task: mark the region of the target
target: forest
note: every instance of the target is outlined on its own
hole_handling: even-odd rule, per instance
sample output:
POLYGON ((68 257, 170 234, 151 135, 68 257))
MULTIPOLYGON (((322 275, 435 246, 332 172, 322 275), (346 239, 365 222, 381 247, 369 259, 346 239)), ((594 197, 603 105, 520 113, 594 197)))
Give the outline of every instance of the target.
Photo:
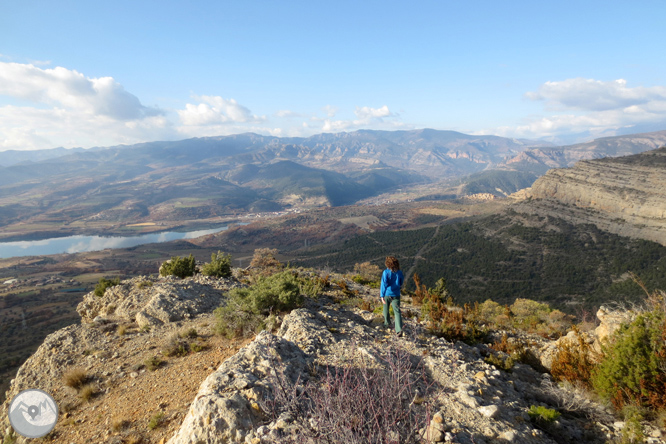
POLYGON ((519 214, 510 212, 483 218, 475 221, 407 231, 377 232, 356 237, 336 246, 315 247, 299 255, 294 264, 345 272, 352 271, 354 264, 369 261, 383 268, 384 257, 395 254, 406 274, 406 290, 413 289, 412 274, 417 273, 424 284, 432 286, 441 276, 446 279, 450 293, 457 303, 491 300, 504 304, 512 303, 516 298, 528 298, 547 302, 573 313, 582 309, 590 310, 612 301, 632 302, 641 300, 645 292, 631 279, 631 272, 645 283, 649 289, 666 288, 666 247, 653 242, 623 237, 602 231, 592 225, 573 225, 556 218, 519 214))

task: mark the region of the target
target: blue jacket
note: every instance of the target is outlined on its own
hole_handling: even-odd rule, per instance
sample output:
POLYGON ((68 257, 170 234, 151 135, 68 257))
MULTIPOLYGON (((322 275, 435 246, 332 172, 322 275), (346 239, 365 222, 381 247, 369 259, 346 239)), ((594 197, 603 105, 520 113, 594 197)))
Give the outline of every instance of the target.
POLYGON ((387 268, 382 274, 380 290, 380 297, 386 297, 399 298, 402 285, 404 280, 402 270, 395 272, 387 268))

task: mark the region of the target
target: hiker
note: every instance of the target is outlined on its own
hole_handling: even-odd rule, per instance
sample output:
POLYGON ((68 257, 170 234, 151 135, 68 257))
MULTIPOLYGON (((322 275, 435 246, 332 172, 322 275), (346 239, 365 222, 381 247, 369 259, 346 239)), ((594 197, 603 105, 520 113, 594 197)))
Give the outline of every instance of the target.
POLYGON ((395 319, 395 330, 398 336, 402 338, 402 320, 400 308, 400 298, 401 288, 404 280, 402 270, 401 272, 398 260, 392 256, 388 256, 385 261, 386 269, 382 274, 380 290, 380 297, 383 304, 384 324, 385 327, 390 327, 389 307, 392 305, 395 319))

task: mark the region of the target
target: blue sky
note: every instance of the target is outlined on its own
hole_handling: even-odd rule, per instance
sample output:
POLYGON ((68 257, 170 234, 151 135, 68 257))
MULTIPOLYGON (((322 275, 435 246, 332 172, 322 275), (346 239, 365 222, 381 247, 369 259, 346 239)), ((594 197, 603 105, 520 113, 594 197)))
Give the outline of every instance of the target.
POLYGON ((469 133, 569 142, 607 135, 666 129, 666 59, 664 55, 666 2, 560 1, 556 2, 438 1, 189 1, 4 1, 0 0, 0 150, 99 146, 253 132, 283 136, 299 136, 360 129, 449 129, 469 133))

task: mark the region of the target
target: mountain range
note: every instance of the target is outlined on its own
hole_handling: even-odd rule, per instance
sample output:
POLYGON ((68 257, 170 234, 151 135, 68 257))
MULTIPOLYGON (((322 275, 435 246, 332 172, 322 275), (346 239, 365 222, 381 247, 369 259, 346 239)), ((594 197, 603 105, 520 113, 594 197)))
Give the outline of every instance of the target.
POLYGON ((574 160, 640 152, 666 143, 666 131, 639 135, 608 138, 569 147, 552 147, 541 142, 426 129, 411 131, 358 131, 349 133, 321 134, 307 138, 282 138, 252 134, 202 138, 101 148, 28 152, 0 152, 0 228, 29 224, 38 226, 78 224, 78 228, 95 224, 99 230, 108 224, 201 219, 302 207, 348 205, 365 198, 414 184, 440 183, 457 179, 469 185, 457 194, 485 192, 504 195, 529 185, 548 168, 566 166, 574 160))

